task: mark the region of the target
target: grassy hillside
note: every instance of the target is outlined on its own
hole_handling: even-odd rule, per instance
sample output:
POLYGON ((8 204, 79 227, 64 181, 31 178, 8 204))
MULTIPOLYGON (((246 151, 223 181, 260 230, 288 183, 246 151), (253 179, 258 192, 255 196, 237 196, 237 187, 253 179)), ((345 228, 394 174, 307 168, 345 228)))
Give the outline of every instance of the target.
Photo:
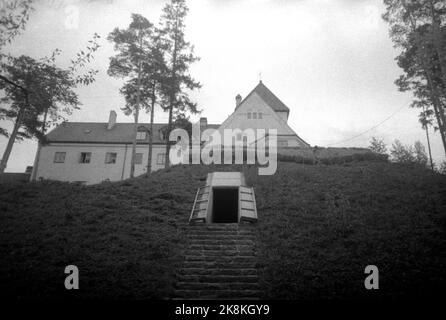
POLYGON ((446 178, 418 168, 379 162, 358 162, 342 165, 307 165, 281 162, 275 176, 258 176, 256 167, 179 166, 135 179, 86 187, 57 182, 0 185, 0 283, 2 296, 25 298, 63 298, 67 297, 90 298, 161 298, 171 296, 175 268, 181 258, 188 218, 197 187, 204 184, 207 172, 218 170, 244 170, 249 184, 255 188, 259 217, 257 227, 259 235, 259 269, 266 298, 328 298, 407 297, 426 296, 446 286, 446 178), (370 264, 377 265, 380 271, 380 290, 373 292, 364 291, 364 267, 370 264), (80 291, 64 290, 64 266, 75 263, 80 269, 80 291))

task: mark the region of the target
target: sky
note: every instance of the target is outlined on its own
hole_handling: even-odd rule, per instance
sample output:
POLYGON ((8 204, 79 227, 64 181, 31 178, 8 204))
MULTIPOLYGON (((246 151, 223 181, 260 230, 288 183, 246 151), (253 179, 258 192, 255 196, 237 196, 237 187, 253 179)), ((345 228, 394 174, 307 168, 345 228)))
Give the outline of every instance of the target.
MULTIPOLYGON (((399 92, 394 82, 402 72, 394 60, 398 53, 388 36, 388 27, 381 17, 385 8, 380 0, 188 0, 189 10, 186 22, 186 38, 195 46, 195 53, 202 59, 191 66, 191 75, 204 86, 190 95, 203 112, 190 118, 194 121, 206 116, 209 123, 222 123, 235 109, 235 95, 240 94, 245 98, 260 80, 290 108, 289 124, 298 135, 313 146, 348 147, 367 147, 372 137, 382 138, 389 145, 397 138, 405 144, 413 144, 417 139, 426 145, 426 135, 418 121, 418 110, 409 109, 412 94, 399 92)), ((57 61, 59 66, 66 66, 79 50, 85 47, 95 32, 101 36, 99 49, 90 67, 100 70, 93 85, 76 89, 83 106, 68 117, 68 121, 107 122, 110 109, 118 112, 117 122, 133 122, 132 118, 119 111, 125 102, 118 92, 124 81, 107 76, 108 60, 114 53, 112 44, 105 38, 115 27, 127 28, 132 13, 142 14, 154 23, 158 23, 161 11, 167 0, 38 0, 24 32, 3 50, 17 56, 23 54, 36 58, 47 56, 56 48, 63 50, 57 61)), ((37 147, 35 139, 14 144, 6 172, 22 172, 33 163, 37 147)), ((431 129, 431 142, 434 161, 439 162, 445 159, 440 136, 431 129)), ((167 113, 157 109, 155 113, 155 122, 167 122, 167 113)), ((0 136, 0 154, 5 149, 7 139, 0 136)), ((11 123, 0 120, 0 127, 11 129, 11 123)), ((142 113, 140 122, 149 122, 150 116, 142 113)))

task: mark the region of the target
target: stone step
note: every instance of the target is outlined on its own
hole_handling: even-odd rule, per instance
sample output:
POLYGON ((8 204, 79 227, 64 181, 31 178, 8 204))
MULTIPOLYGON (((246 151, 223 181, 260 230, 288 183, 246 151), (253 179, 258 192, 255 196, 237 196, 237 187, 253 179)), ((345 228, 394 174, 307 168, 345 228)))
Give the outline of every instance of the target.
POLYGON ((256 252, 253 247, 249 249, 236 250, 230 249, 208 250, 203 250, 187 249, 186 251, 186 255, 207 256, 238 256, 236 255, 245 256, 250 256, 255 254, 256 252))
POLYGON ((192 245, 250 245, 254 246, 254 241, 252 240, 232 240, 234 239, 228 240, 230 239, 225 240, 207 239, 208 240, 200 239, 190 239, 189 244, 192 245))
POLYGON ((187 228, 187 233, 202 232, 244 232, 251 233, 255 232, 255 228, 249 228, 229 227, 211 226, 209 227, 202 226, 200 227, 193 227, 187 228))
POLYGON ((227 228, 232 228, 247 227, 251 227, 251 225, 242 225, 238 223, 216 223, 214 224, 199 224, 191 225, 190 227, 191 229, 196 228, 206 228, 210 229, 227 228))
POLYGON ((213 224, 211 225, 196 225, 187 227, 188 244, 182 265, 176 274, 175 297, 186 299, 256 299, 260 297, 258 272, 256 268, 257 264, 256 249, 255 244, 257 239, 255 229, 250 225, 228 224, 213 224))
POLYGON ((182 268, 178 270, 178 275, 218 275, 222 276, 227 275, 235 276, 248 275, 257 275, 257 269, 253 268, 219 268, 215 269, 211 268, 182 268))
POLYGON ((189 244, 188 249, 193 250, 199 250, 206 251, 211 250, 209 251, 222 250, 251 250, 255 249, 253 245, 249 244, 250 245, 242 245, 238 244, 226 245, 222 245, 216 244, 218 245, 212 244, 189 244))
POLYGON ((190 234, 217 234, 215 235, 222 234, 228 234, 235 235, 233 234, 250 235, 255 235, 255 234, 254 230, 214 230, 200 229, 197 229, 193 230, 187 230, 187 233, 190 234))
POLYGON ((238 241, 243 240, 248 240, 253 241, 255 237, 250 236, 230 235, 217 235, 219 236, 211 235, 188 235, 188 239, 190 239, 190 241, 197 240, 216 240, 221 241, 230 240, 234 240, 238 241))
POLYGON ((260 298, 260 294, 259 290, 245 290, 241 291, 235 290, 189 290, 175 290, 175 296, 180 298, 187 299, 215 299, 242 300, 247 299, 251 300, 260 298))
POLYGON ((247 283, 243 282, 237 283, 238 282, 230 283, 204 282, 177 282, 176 287, 179 290, 259 290, 260 287, 258 283, 247 283))
POLYGON ((218 283, 258 283, 259 279, 257 275, 241 275, 237 276, 229 275, 177 275, 178 282, 191 282, 200 283, 202 282, 209 283, 213 282, 218 283))
POLYGON ((214 234, 219 235, 223 234, 236 235, 252 235, 252 236, 256 235, 255 231, 253 230, 200 230, 196 229, 198 230, 187 230, 187 234, 214 234))
POLYGON ((256 257, 254 255, 244 256, 236 255, 238 256, 202 256, 190 255, 186 255, 184 258, 184 262, 193 261, 213 262, 211 261, 220 262, 233 262, 234 264, 241 263, 249 261, 256 261, 256 257))
POLYGON ((224 261, 226 262, 218 261, 186 261, 184 262, 182 267, 185 268, 225 268, 229 269, 242 268, 256 268, 257 264, 258 263, 254 260, 251 260, 247 261, 240 262, 228 261, 224 261))

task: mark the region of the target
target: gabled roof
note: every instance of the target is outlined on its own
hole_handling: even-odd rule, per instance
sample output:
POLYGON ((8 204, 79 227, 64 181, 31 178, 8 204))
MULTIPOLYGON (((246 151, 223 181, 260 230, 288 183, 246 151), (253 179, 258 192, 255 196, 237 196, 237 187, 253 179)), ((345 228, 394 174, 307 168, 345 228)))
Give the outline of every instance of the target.
MULTIPOLYGON (((72 143, 105 143, 128 144, 133 143, 134 123, 116 123, 111 130, 107 130, 107 123, 81 122, 64 122, 46 135, 47 141, 49 142, 72 143)), ((153 144, 166 144, 165 140, 162 140, 158 131, 168 125, 164 123, 154 123, 153 128, 154 132, 153 139, 153 144)), ((150 127, 150 123, 139 123, 138 127, 149 131, 150 127)), ((205 128, 215 128, 217 125, 210 124, 205 128)), ((144 141, 138 141, 138 143, 148 143, 149 139, 148 138, 144 141)))
POLYGON ((285 112, 289 113, 289 108, 271 91, 264 85, 262 81, 260 81, 258 85, 247 95, 240 104, 239 107, 251 94, 256 93, 260 96, 262 100, 264 100, 274 111, 279 112, 285 112))

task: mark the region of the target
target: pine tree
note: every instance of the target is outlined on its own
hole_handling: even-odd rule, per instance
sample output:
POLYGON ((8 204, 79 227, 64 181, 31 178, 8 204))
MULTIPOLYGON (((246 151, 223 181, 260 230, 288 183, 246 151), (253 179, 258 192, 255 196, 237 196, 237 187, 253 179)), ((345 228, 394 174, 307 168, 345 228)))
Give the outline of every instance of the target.
POLYGON ((162 39, 166 47, 165 53, 167 57, 167 78, 163 88, 165 109, 169 114, 169 118, 166 133, 167 144, 166 145, 165 164, 169 167, 169 161, 170 145, 169 136, 176 118, 185 118, 187 113, 198 113, 197 104, 191 101, 188 94, 188 90, 193 90, 201 87, 200 83, 194 80, 189 73, 189 68, 191 64, 200 59, 194 55, 193 46, 185 40, 185 20, 188 10, 185 0, 172 0, 164 7, 160 25, 162 39))
POLYGON ((119 92, 125 96, 126 103, 122 110, 127 115, 134 114, 134 125, 130 177, 134 177, 137 132, 139 119, 139 113, 141 109, 151 112, 151 126, 149 132, 149 156, 147 170, 151 172, 151 161, 153 138, 153 129, 154 109, 161 91, 161 87, 164 82, 166 71, 163 50, 164 46, 160 40, 159 32, 150 21, 141 15, 133 14, 131 23, 127 29, 123 29, 115 28, 107 38, 114 43, 114 47, 119 53, 111 58, 108 72, 111 76, 128 79, 119 92))
MULTIPOLYGON (((400 91, 412 91, 414 95, 414 101, 410 106, 423 109, 419 117, 428 120, 435 119, 434 129, 438 130, 442 140, 445 153, 446 153, 446 117, 445 112, 446 96, 446 6, 444 0, 384 0, 386 11, 382 18, 390 24, 390 35, 395 45, 401 52, 397 58, 398 65, 403 69, 404 73, 396 82, 400 91)), ((423 125, 433 125, 433 121, 428 121, 423 125)))

